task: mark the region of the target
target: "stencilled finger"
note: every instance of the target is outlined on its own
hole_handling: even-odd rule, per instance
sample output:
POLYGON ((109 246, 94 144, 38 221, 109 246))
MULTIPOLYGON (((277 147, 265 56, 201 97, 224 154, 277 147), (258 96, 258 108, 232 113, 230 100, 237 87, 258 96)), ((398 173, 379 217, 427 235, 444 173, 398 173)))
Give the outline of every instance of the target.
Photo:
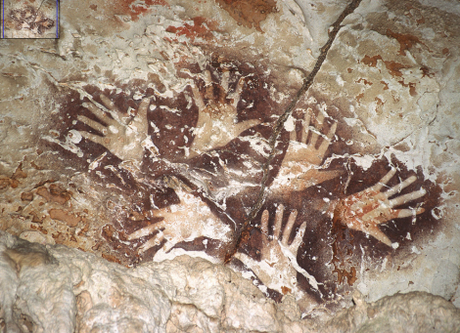
POLYGON ((237 124, 236 125, 236 131, 238 134, 238 135, 246 130, 255 126, 259 125, 262 121, 258 119, 249 119, 251 120, 244 121, 237 124))
POLYGON ((319 112, 316 119, 317 121, 316 130, 312 132, 310 143, 311 147, 315 147, 321 131, 323 127, 324 123, 324 114, 321 112, 319 112))
POLYGON ((103 104, 110 110, 116 113, 119 118, 126 116, 124 114, 120 112, 113 101, 103 94, 100 94, 100 98, 103 104))
POLYGON ((137 111, 137 115, 134 118, 132 122, 137 126, 140 124, 143 125, 145 124, 146 128, 148 125, 147 120, 147 116, 148 108, 150 104, 150 98, 143 98, 141 102, 137 111))
POLYGON ((100 132, 104 135, 108 134, 107 133, 107 127, 98 122, 91 119, 85 116, 81 115, 77 115, 77 120, 100 132))
POLYGON ((414 209, 402 209, 396 210, 397 212, 397 216, 394 218, 403 218, 417 215, 421 214, 425 212, 425 209, 421 207, 420 208, 414 209))
POLYGON ((204 74, 205 88, 205 97, 209 99, 212 99, 213 97, 214 91, 212 83, 212 79, 211 72, 208 70, 206 70, 204 74))
POLYGON ((115 121, 120 125, 125 125, 130 121, 130 117, 127 113, 122 113, 115 105, 113 101, 112 101, 107 97, 105 95, 101 94, 100 96, 101 100, 105 106, 110 110, 108 111, 115 121))
POLYGON ((368 213, 362 216, 362 222, 364 222, 379 221, 376 223, 380 224, 397 217, 397 214, 393 213, 396 211, 388 207, 378 207, 374 209, 368 213), (390 217, 393 216, 395 217, 390 217))
POLYGON ((154 223, 147 226, 139 229, 128 235, 127 238, 128 240, 132 240, 141 238, 153 233, 155 231, 161 229, 165 227, 165 221, 159 221, 161 222, 154 223))
POLYGON ((238 81, 237 85, 236 86, 235 91, 232 96, 233 101, 232 102, 232 107, 236 109, 237 107, 238 102, 240 101, 241 93, 242 93, 245 82, 245 78, 243 77, 241 77, 238 81))
POLYGON ((294 123, 294 128, 291 132, 290 130, 290 141, 297 141, 297 135, 295 125, 295 120, 294 123))
POLYGON ((402 195, 391 200, 390 199, 388 203, 390 207, 395 207, 423 197, 426 193, 426 192, 422 187, 422 189, 408 193, 409 194, 402 195))
MULTIPOLYGON (((228 69, 224 69, 222 74, 221 85, 222 89, 223 87, 223 91, 225 94, 226 95, 228 94, 229 84, 230 71, 228 69)), ((226 97, 225 95, 224 97, 226 97)))
POLYGON ((84 138, 93 142, 101 145, 108 149, 107 146, 106 142, 104 141, 104 137, 99 136, 85 131, 79 131, 79 132, 84 138))
POLYGON ((160 244, 164 239, 164 235, 160 230, 160 232, 139 247, 138 252, 141 254, 145 252, 151 248, 156 246, 160 244))
POLYGON ((108 113, 102 110, 92 103, 88 102, 86 102, 81 105, 91 111, 97 118, 105 123, 109 126, 111 125, 115 126, 119 125, 117 121, 109 117, 108 113))
POLYGON ((337 122, 334 122, 329 131, 326 138, 324 138, 319 148, 318 149, 318 154, 323 157, 328 148, 335 133, 337 126, 337 122))
POLYGON ((293 227, 297 217, 298 212, 297 210, 293 210, 290 214, 286 225, 284 229, 282 243, 283 245, 287 246, 289 241, 290 236, 292 232, 293 227))
POLYGON ((407 187, 413 183, 417 180, 416 176, 411 176, 402 182, 394 186, 385 192, 384 192, 387 197, 388 198, 389 198, 397 193, 400 193, 403 189, 407 187))
POLYGON ((269 239, 268 227, 269 219, 269 214, 268 210, 264 210, 261 217, 261 229, 262 233, 263 241, 264 244, 268 243, 269 239))
MULTIPOLYGON (((388 182, 396 173, 396 168, 391 168, 389 172, 383 177, 382 177, 380 181, 372 187, 369 189, 372 189, 374 191, 379 192, 388 182)), ((388 195, 387 197, 389 197, 388 195)))
POLYGON ((200 92, 197 86, 193 83, 192 85, 191 83, 191 87, 194 98, 195 103, 199 110, 200 111, 204 110, 205 108, 205 104, 200 92))
POLYGON ((392 246, 392 243, 390 239, 383 233, 381 231, 378 226, 374 226, 366 232, 375 238, 379 241, 385 244, 390 247, 392 246))
POLYGON ((304 235, 306 230, 307 224, 307 222, 304 222, 300 227, 292 243, 289 247, 292 253, 297 253, 299 247, 303 240, 304 235))
POLYGON ((312 110, 311 108, 307 108, 307 110, 304 116, 303 123, 303 127, 301 135, 301 143, 302 143, 306 144, 308 138, 309 130, 310 123, 312 110))
POLYGON ((277 240, 280 238, 282 222, 284 211, 284 205, 280 204, 279 204, 276 210, 275 217, 275 223, 273 231, 273 237, 276 241, 277 240))

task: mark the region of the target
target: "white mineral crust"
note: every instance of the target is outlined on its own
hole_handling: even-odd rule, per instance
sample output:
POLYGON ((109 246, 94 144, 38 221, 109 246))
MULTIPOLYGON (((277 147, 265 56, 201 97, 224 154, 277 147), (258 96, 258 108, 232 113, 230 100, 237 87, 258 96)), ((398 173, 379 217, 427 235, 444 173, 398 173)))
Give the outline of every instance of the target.
POLYGON ((291 301, 293 297, 285 297, 280 305, 265 297, 259 289, 239 274, 224 266, 212 263, 204 259, 182 256, 159 263, 151 262, 130 269, 78 250, 59 245, 43 245, 22 240, 1 231, 0 238, 0 332, 221 332, 400 332, 414 331, 419 332, 428 327, 437 332, 452 332, 460 328, 460 310, 441 297, 421 292, 394 295, 370 304, 366 303, 358 292, 354 297, 354 305, 337 313, 334 318, 323 313, 314 319, 300 319, 297 305, 291 301))

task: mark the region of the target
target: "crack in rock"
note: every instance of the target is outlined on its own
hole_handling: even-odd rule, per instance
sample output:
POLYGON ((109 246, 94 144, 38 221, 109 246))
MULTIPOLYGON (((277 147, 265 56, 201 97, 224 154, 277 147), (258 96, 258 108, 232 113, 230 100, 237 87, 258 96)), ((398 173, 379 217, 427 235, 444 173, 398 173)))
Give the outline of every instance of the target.
POLYGON ((225 258, 225 262, 228 263, 234 255, 243 239, 246 239, 250 237, 249 233, 252 220, 256 217, 263 205, 265 191, 268 180, 270 166, 276 152, 275 146, 286 121, 291 115, 301 97, 305 94, 312 84, 315 77, 318 73, 327 56, 328 53, 338 33, 341 28, 341 24, 346 17, 353 12, 360 4, 362 0, 353 0, 344 10, 335 22, 331 26, 332 29, 329 33, 329 37, 327 41, 320 50, 320 54, 312 70, 307 77, 304 78, 302 86, 297 92, 291 102, 287 107, 285 111, 278 119, 273 129, 273 132, 269 140, 269 143, 271 151, 269 156, 263 167, 263 175, 261 187, 257 201, 244 222, 239 234, 235 239, 234 245, 228 251, 225 258))

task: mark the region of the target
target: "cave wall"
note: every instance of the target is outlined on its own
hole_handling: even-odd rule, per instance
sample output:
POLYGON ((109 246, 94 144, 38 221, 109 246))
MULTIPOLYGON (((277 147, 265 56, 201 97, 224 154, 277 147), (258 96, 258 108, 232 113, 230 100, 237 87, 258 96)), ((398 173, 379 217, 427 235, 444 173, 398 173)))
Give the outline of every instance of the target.
MULTIPOLYGON (((225 299, 209 311, 197 303, 212 302, 216 295, 198 291, 199 298, 185 301, 169 294, 148 301, 118 280, 100 297, 99 285, 107 282, 88 276, 67 284, 60 300, 68 330, 90 331, 102 314, 111 313, 106 330, 128 321, 118 315, 136 303, 144 310, 132 310, 134 320, 146 323, 145 331, 314 330, 326 324, 339 329, 331 318, 367 312, 360 322, 364 326, 374 303, 390 311, 385 297, 407 292, 407 298, 393 298, 394 302, 423 302, 455 317, 460 304, 459 277, 459 129, 460 123, 458 23, 460 7, 456 1, 300 1, 147 1, 59 3, 48 1, 41 8, 33 1, 5 2, 6 31, 0 43, 0 224, 2 235, 3 286, 14 280, 15 293, 2 294, 2 328, 12 324, 19 330, 59 327, 58 321, 47 323, 48 314, 26 310, 12 299, 33 302, 19 292, 33 279, 32 271, 52 272, 55 264, 67 271, 73 257, 85 257, 91 272, 97 266, 113 268, 121 279, 136 279, 142 270, 162 271, 174 281, 171 265, 203 283, 201 265, 215 269, 256 293, 259 306, 253 315, 267 315, 277 328, 254 326, 241 308, 229 311, 231 291, 222 277, 213 282, 225 299), (38 244, 22 243, 12 236, 38 244)), ((141 279, 151 294, 163 293, 176 282, 160 281, 157 289, 144 275, 141 279)), ((241 302, 252 309, 254 300, 241 302)))

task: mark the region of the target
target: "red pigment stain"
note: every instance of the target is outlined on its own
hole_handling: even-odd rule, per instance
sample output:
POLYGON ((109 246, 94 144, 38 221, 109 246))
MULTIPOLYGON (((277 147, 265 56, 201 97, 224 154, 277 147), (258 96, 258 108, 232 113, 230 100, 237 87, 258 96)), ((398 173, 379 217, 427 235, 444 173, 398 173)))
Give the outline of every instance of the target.
POLYGON ((381 60, 385 65, 385 66, 390 73, 391 75, 401 77, 402 75, 401 70, 407 67, 399 63, 392 61, 384 61, 382 57, 379 55, 375 55, 377 56, 370 57, 366 55, 361 61, 365 64, 371 67, 376 67, 378 59, 379 60, 381 60))
POLYGON ((421 44, 425 46, 427 46, 422 42, 421 42, 419 38, 413 35, 409 34, 403 34, 395 33, 389 29, 388 29, 386 33, 387 36, 391 37, 396 39, 400 45, 400 49, 398 53, 400 55, 406 55, 406 50, 410 50, 409 49, 416 44, 421 44))
POLYGON ((409 87, 409 92, 411 96, 415 96, 417 95, 416 90, 416 83, 409 82, 408 84, 405 84, 403 80, 402 80, 397 82, 401 84, 401 85, 405 87, 409 87))
POLYGON ((216 27, 216 23, 212 21, 206 19, 202 17, 194 17, 193 20, 193 25, 186 23, 182 27, 169 26, 165 31, 176 34, 177 36, 184 35, 192 41, 194 41, 196 37, 200 37, 208 40, 213 38, 211 31, 216 27))
POLYGON ((126 1, 115 2, 114 4, 115 8, 121 11, 125 14, 130 15, 132 21, 137 21, 140 15, 142 15, 150 11, 149 6, 157 5, 166 6, 170 5, 164 0, 144 0, 142 5, 132 5, 136 0, 124 0, 126 1))

